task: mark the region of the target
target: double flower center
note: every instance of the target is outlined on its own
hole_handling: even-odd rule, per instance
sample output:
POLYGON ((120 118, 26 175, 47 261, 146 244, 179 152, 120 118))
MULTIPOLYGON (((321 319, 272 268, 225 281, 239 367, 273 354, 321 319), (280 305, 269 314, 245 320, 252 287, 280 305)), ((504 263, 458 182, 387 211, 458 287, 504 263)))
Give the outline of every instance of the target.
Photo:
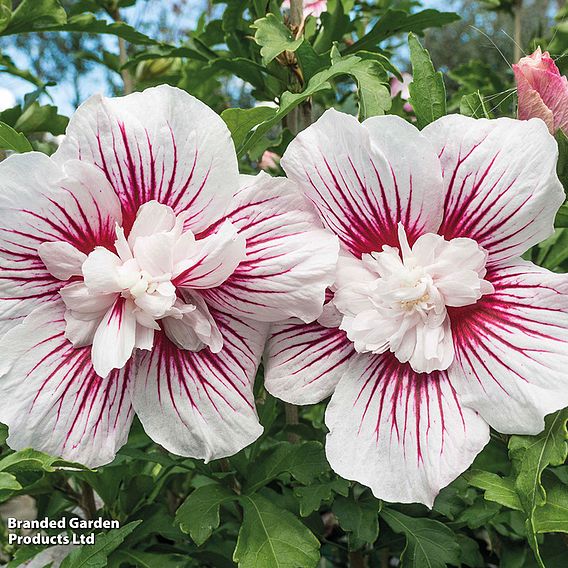
MULTIPOLYGON (((357 280, 338 287, 333 302, 342 315, 341 329, 345 330, 357 351, 379 353, 390 351, 402 362, 408 362, 416 372, 428 372, 447 369, 453 360, 454 352, 448 307, 460 307, 475 303, 485 294, 493 293, 493 285, 485 280, 487 255, 474 240, 466 238, 458 238, 447 241, 439 235, 431 233, 423 235, 410 247, 404 229, 400 224, 398 233, 400 248, 384 246, 382 251, 364 255, 360 262, 357 280)), ((340 260, 338 282, 342 281, 341 275, 342 265, 340 260)))

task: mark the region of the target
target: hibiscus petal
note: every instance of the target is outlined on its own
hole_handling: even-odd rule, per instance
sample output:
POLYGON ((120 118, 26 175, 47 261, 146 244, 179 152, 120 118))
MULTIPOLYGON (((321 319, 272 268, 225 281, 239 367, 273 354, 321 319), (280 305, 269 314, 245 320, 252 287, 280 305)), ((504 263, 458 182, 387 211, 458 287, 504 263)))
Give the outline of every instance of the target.
POLYGON ((162 276, 166 274, 172 274, 174 264, 173 259, 175 236, 171 234, 158 233, 156 234, 137 238, 134 248, 134 254, 139 267, 153 276, 162 276))
POLYGON ((370 487, 377 498, 392 502, 421 502, 431 507, 438 492, 469 467, 475 457, 489 441, 489 427, 476 412, 461 405, 445 373, 415 374, 407 364, 401 364, 390 354, 380 355, 360 355, 353 359, 347 371, 341 379, 326 410, 326 424, 330 430, 327 437, 326 452, 330 465, 340 476, 360 482, 370 487))
POLYGON ((89 314, 88 320, 98 316, 103 316, 109 308, 113 305, 116 298, 116 294, 92 294, 83 282, 73 282, 60 290, 60 294, 67 308, 74 311, 80 312, 84 314, 89 314))
POLYGON ((246 317, 261 321, 279 321, 295 316, 307 322, 312 321, 321 314, 326 290, 334 281, 339 246, 336 237, 322 228, 312 207, 291 182, 284 178, 273 178, 263 172, 255 177, 243 176, 243 186, 233 200, 232 211, 228 217, 246 241, 246 259, 240 263, 234 273, 217 289, 203 290, 203 296, 209 304, 240 317, 246 317))
POLYGON ((255 322, 240 321, 215 311, 213 315, 223 335, 224 345, 220 353, 214 354, 207 348, 196 353, 179 349, 162 334, 156 333, 153 353, 141 355, 137 378, 132 384, 133 405, 146 431, 151 438, 175 454, 201 459, 208 461, 234 454, 258 438, 262 431, 255 409, 252 387, 266 335, 266 327, 255 322))
POLYGON ((120 292, 124 289, 119 280, 119 275, 118 270, 122 265, 122 261, 118 256, 107 249, 102 247, 97 247, 88 257, 82 266, 82 270, 85 284, 91 294, 106 294, 120 292))
POLYGON ((529 248, 552 234, 555 214, 566 197, 556 174, 558 151, 556 143, 541 120, 520 121, 504 118, 493 120, 478 120, 458 115, 450 115, 437 120, 422 131, 431 141, 439 154, 442 165, 445 188, 444 218, 438 232, 446 238, 467 237, 473 239, 489 253, 489 264, 520 255, 529 248))
POLYGON ((172 208, 162 204, 154 200, 144 204, 138 209, 135 220, 128 236, 128 242, 130 247, 134 247, 137 238, 150 236, 156 233, 163 233, 171 231, 175 227, 176 216, 172 208))
POLYGON ((34 311, 19 325, 6 334, 0 343, 2 358, 0 365, 0 421, 9 426, 8 446, 16 450, 29 447, 95 468, 111 462, 118 450, 126 441, 133 415, 126 383, 130 372, 128 367, 103 379, 95 373, 90 360, 90 348, 75 348, 64 336, 65 327, 64 308, 62 302, 52 302, 34 311))
POLYGON ((223 339, 220 331, 204 300, 197 293, 189 294, 185 293, 184 298, 187 304, 178 299, 175 306, 183 314, 181 318, 167 317, 161 320, 164 331, 168 337, 178 348, 193 351, 200 351, 204 346, 208 346, 212 353, 218 353, 223 348, 223 339))
POLYGON ((531 118, 539 118, 545 122, 551 134, 555 132, 554 115, 551 109, 546 106, 540 94, 530 84, 527 79, 517 65, 513 65, 513 68, 517 84, 518 104, 518 117, 522 120, 528 120, 531 118))
POLYGON ((346 337, 344 332, 335 327, 324 327, 317 322, 305 324, 299 320, 290 320, 271 325, 270 334, 264 354, 265 382, 266 389, 274 396, 292 404, 314 404, 331 395, 354 353, 353 345, 346 337))
POLYGON ((448 373, 463 403, 477 410, 491 426, 504 433, 536 434, 544 428, 544 416, 568 405, 568 279, 566 275, 555 274, 519 259, 495 268, 487 277, 495 286, 495 293, 484 297, 474 306, 450 310, 456 355, 448 373))
POLYGON ((65 242, 46 242, 38 246, 38 255, 50 273, 57 278, 61 280, 67 280, 73 276, 81 276, 81 267, 87 256, 69 243, 65 242))
POLYGON ((93 369, 102 377, 106 377, 113 369, 122 369, 131 356, 136 342, 136 329, 137 325, 132 302, 119 297, 108 311, 99 325, 93 339, 92 354, 93 369))
POLYGON ((367 252, 380 251, 384 244, 398 246, 397 224, 402 221, 411 242, 424 232, 435 232, 440 223, 443 189, 439 162, 429 143, 415 127, 397 116, 372 117, 360 125, 355 117, 330 109, 315 123, 303 131, 291 142, 282 159, 282 166, 289 178, 299 183, 305 193, 315 204, 325 224, 338 236, 349 251, 358 257, 367 252))
POLYGON ((141 205, 152 200, 168 205, 178 214, 186 209, 190 212, 185 225, 196 232, 204 229, 224 214, 227 204, 238 185, 238 163, 229 130, 222 119, 202 102, 182 90, 163 85, 123 97, 110 99, 94 96, 80 106, 70 121, 64 140, 52 158, 62 163, 71 158, 78 158, 100 167, 120 198, 125 215, 124 226, 129 230, 141 205))
POLYGON ((96 168, 76 161, 66 164, 65 170, 58 167, 44 154, 32 152, 11 156, 0 164, 0 184, 2 188, 0 195, 0 335, 11 328, 43 302, 56 296, 57 292, 64 284, 58 277, 77 272, 65 259, 69 271, 62 270, 55 278, 55 261, 62 258, 50 255, 44 243, 67 243, 76 250, 73 255, 77 261, 82 254, 88 254, 96 244, 111 245, 114 240, 114 226, 121 218, 119 202, 105 178, 96 168), (41 244, 43 259, 37 252, 41 244), (44 260, 50 264, 48 271, 44 260))
POLYGON ((246 244, 244 236, 239 234, 236 227, 229 221, 223 221, 217 232, 197 241, 182 261, 178 262, 175 268, 175 275, 174 284, 178 287, 197 289, 213 288, 222 284, 235 270, 246 255, 246 244))

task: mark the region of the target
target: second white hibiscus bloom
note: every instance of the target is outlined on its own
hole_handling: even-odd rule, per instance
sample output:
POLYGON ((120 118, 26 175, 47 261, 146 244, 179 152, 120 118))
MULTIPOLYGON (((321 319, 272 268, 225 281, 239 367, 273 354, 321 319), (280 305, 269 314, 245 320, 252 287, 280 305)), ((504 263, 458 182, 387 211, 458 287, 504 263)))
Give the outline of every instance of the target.
POLYGON ((565 196, 555 173, 558 150, 543 121, 477 120, 457 115, 444 117, 420 131, 396 116, 373 117, 361 124, 353 117, 330 110, 292 142, 280 162, 288 177, 297 182, 318 210, 323 223, 340 238, 342 245, 336 280, 321 318, 309 325, 293 320, 274 326, 266 354, 266 386, 272 394, 295 404, 315 403, 332 394, 326 414, 328 459, 336 473, 370 486, 377 497, 390 501, 432 503, 439 490, 465 470, 489 440, 489 425, 504 433, 536 434, 544 427, 543 416, 568 404, 568 276, 554 274, 521 259, 520 255, 552 233, 554 216, 565 196))

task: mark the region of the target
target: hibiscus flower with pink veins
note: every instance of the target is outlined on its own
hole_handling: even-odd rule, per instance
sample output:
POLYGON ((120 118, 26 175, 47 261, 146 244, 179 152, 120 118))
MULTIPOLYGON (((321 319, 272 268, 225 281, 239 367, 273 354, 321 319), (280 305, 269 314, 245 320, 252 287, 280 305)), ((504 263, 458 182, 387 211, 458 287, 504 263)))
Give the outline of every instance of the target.
POLYGON ((295 404, 310 404, 332 395, 325 417, 329 432, 325 449, 332 468, 341 475, 369 486, 377 497, 394 502, 421 502, 431 506, 439 490, 465 470, 489 440, 489 425, 502 433, 537 434, 544 426, 544 415, 568 405, 568 277, 550 272, 520 258, 527 249, 552 234, 554 216, 565 196, 556 174, 557 146, 542 120, 477 120, 457 115, 441 118, 421 131, 397 116, 373 117, 360 124, 354 117, 330 110, 291 143, 281 161, 287 176, 298 183, 317 208, 323 223, 338 236, 342 244, 336 279, 319 321, 306 325, 294 319, 274 326, 266 349, 266 387, 272 394, 295 404))
POLYGON ((289 181, 266 176, 239 176, 236 155, 228 130, 219 116, 184 91, 164 86, 116 99, 94 97, 81 106, 71 120, 64 142, 51 158, 37 152, 13 156, 0 165, 0 215, 2 258, 0 262, 0 323, 5 334, 0 342, 0 421, 10 426, 9 445, 16 450, 30 446, 92 467, 108 463, 125 442, 135 412, 149 435, 173 453, 209 460, 235 453, 256 439, 262 431, 255 411, 252 386, 265 339, 267 323, 294 315, 308 322, 320 315, 326 287, 332 283, 339 245, 321 226, 311 206, 289 181))

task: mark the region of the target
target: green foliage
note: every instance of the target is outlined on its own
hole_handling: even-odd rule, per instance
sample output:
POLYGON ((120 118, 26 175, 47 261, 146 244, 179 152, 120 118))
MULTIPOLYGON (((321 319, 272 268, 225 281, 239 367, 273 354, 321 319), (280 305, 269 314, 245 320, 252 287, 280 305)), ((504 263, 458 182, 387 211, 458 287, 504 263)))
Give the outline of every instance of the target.
POLYGON ((459 15, 451 12, 442 12, 432 9, 424 10, 415 14, 411 14, 402 10, 392 10, 388 9, 384 14, 367 34, 344 51, 347 53, 353 53, 359 50, 376 48, 379 43, 392 36, 404 32, 420 33, 428 28, 441 26, 449 24, 459 19, 459 15))
POLYGON ((65 11, 58 0, 23 0, 12 14, 7 25, 2 32, 4 35, 43 30, 47 28, 56 27, 65 24, 67 20, 67 16, 65 11))
POLYGON ((503 478, 496 474, 488 471, 483 471, 473 470, 463 475, 472 486, 485 490, 484 496, 487 500, 495 502, 512 509, 519 510, 523 510, 518 494, 515 488, 514 480, 510 478, 503 478))
POLYGON ((119 528, 98 536, 94 545, 90 546, 85 546, 75 550, 71 554, 65 558, 61 564, 61 568, 104 568, 108 563, 108 557, 124 540, 143 521, 135 521, 119 528))
POLYGON ((446 114, 446 93, 442 74, 435 70, 427 50, 421 46, 420 42, 414 34, 409 34, 410 59, 412 64, 413 80, 409 88, 410 92, 410 101, 416 115, 418 127, 421 128, 446 114))
POLYGON ((403 534, 406 538, 406 546, 401 556, 401 568, 443 568, 449 564, 456 566, 460 564, 460 547, 452 530, 440 522, 431 519, 410 517, 392 509, 384 508, 381 512, 381 517, 395 533, 403 534))
MULTIPOLYGON (((568 433, 566 427, 568 419, 568 410, 562 410, 547 417, 545 429, 536 436, 512 436, 509 443, 509 450, 516 476, 515 487, 526 518, 526 527, 529 538, 529 542, 535 553, 540 566, 544 566, 539 551, 538 541, 536 537, 538 530, 535 524, 535 512, 547 504, 547 494, 542 482, 542 474, 545 468, 550 465, 556 466, 561 465, 566 461, 568 450, 568 433)), ((568 494, 568 487, 563 486, 564 497, 559 499, 560 487, 555 492, 556 503, 562 503, 568 494)), ((557 512, 558 507, 549 507, 545 512, 543 522, 540 526, 541 532, 546 525, 546 512, 551 509, 557 512)))
POLYGON ((491 118, 486 106, 486 104, 483 95, 478 91, 469 95, 465 95, 461 98, 459 110, 461 114, 475 118, 491 118))
POLYGON ((283 568, 311 568, 316 566, 319 560, 319 541, 296 517, 289 512, 278 507, 270 500, 259 494, 255 494, 241 497, 240 501, 242 505, 244 517, 233 558, 238 564, 240 568, 257 568, 261 566, 283 568))
POLYGON ((184 503, 178 510, 176 514, 176 520, 184 532, 188 533, 197 545, 200 546, 210 537, 214 529, 218 528, 220 521, 220 514, 219 512, 221 504, 236 498, 235 494, 225 486, 217 484, 208 484, 193 491, 184 503))
POLYGON ((276 445, 259 456, 251 466, 247 476, 247 483, 246 487, 249 492, 253 492, 266 485, 271 481, 285 474, 289 474, 295 479, 304 484, 308 484, 329 468, 325 457, 323 445, 315 440, 295 445, 285 442, 276 445))
POLYGON ((19 153, 30 151, 32 150, 32 146, 23 134, 18 132, 8 125, 0 121, 0 149, 8 150, 12 150, 19 153))
MULTIPOLYGON (((251 126, 251 131, 237 148, 238 154, 242 155, 262 139, 271 128, 286 117, 292 110, 309 98, 321 92, 332 88, 331 79, 346 75, 353 77, 358 84, 360 118, 366 118, 373 115, 382 114, 389 108, 391 103, 386 86, 380 81, 387 77, 376 61, 369 60, 354 56, 342 57, 337 50, 332 50, 330 65, 328 69, 319 72, 311 78, 306 87, 301 93, 294 93, 287 91, 282 94, 279 107, 268 112, 266 111, 253 113, 242 109, 230 109, 221 113, 223 118, 229 114, 229 118, 225 119, 231 129, 245 122, 251 126), (242 119, 237 117, 241 113, 247 113, 242 119)), ((237 140, 242 140, 242 129, 237 131, 237 140)))
POLYGON ((261 46, 260 53, 264 64, 268 65, 272 60, 285 51, 295 52, 303 41, 303 37, 294 38, 290 30, 284 23, 281 18, 269 12, 266 17, 256 20, 252 26, 256 29, 254 37, 256 42, 261 46))
POLYGON ((378 537, 379 531, 378 514, 381 508, 380 502, 372 497, 361 497, 356 500, 343 497, 338 497, 333 504, 333 511, 337 518, 342 529, 348 533, 349 543, 349 548, 355 550, 360 548, 367 544, 373 544, 378 537))
POLYGON ((302 517, 305 517, 321 508, 322 503, 330 503, 336 494, 346 497, 349 491, 349 482, 340 478, 333 479, 320 482, 312 483, 305 487, 299 487, 295 489, 294 494, 298 498, 300 505, 300 513, 302 517))

